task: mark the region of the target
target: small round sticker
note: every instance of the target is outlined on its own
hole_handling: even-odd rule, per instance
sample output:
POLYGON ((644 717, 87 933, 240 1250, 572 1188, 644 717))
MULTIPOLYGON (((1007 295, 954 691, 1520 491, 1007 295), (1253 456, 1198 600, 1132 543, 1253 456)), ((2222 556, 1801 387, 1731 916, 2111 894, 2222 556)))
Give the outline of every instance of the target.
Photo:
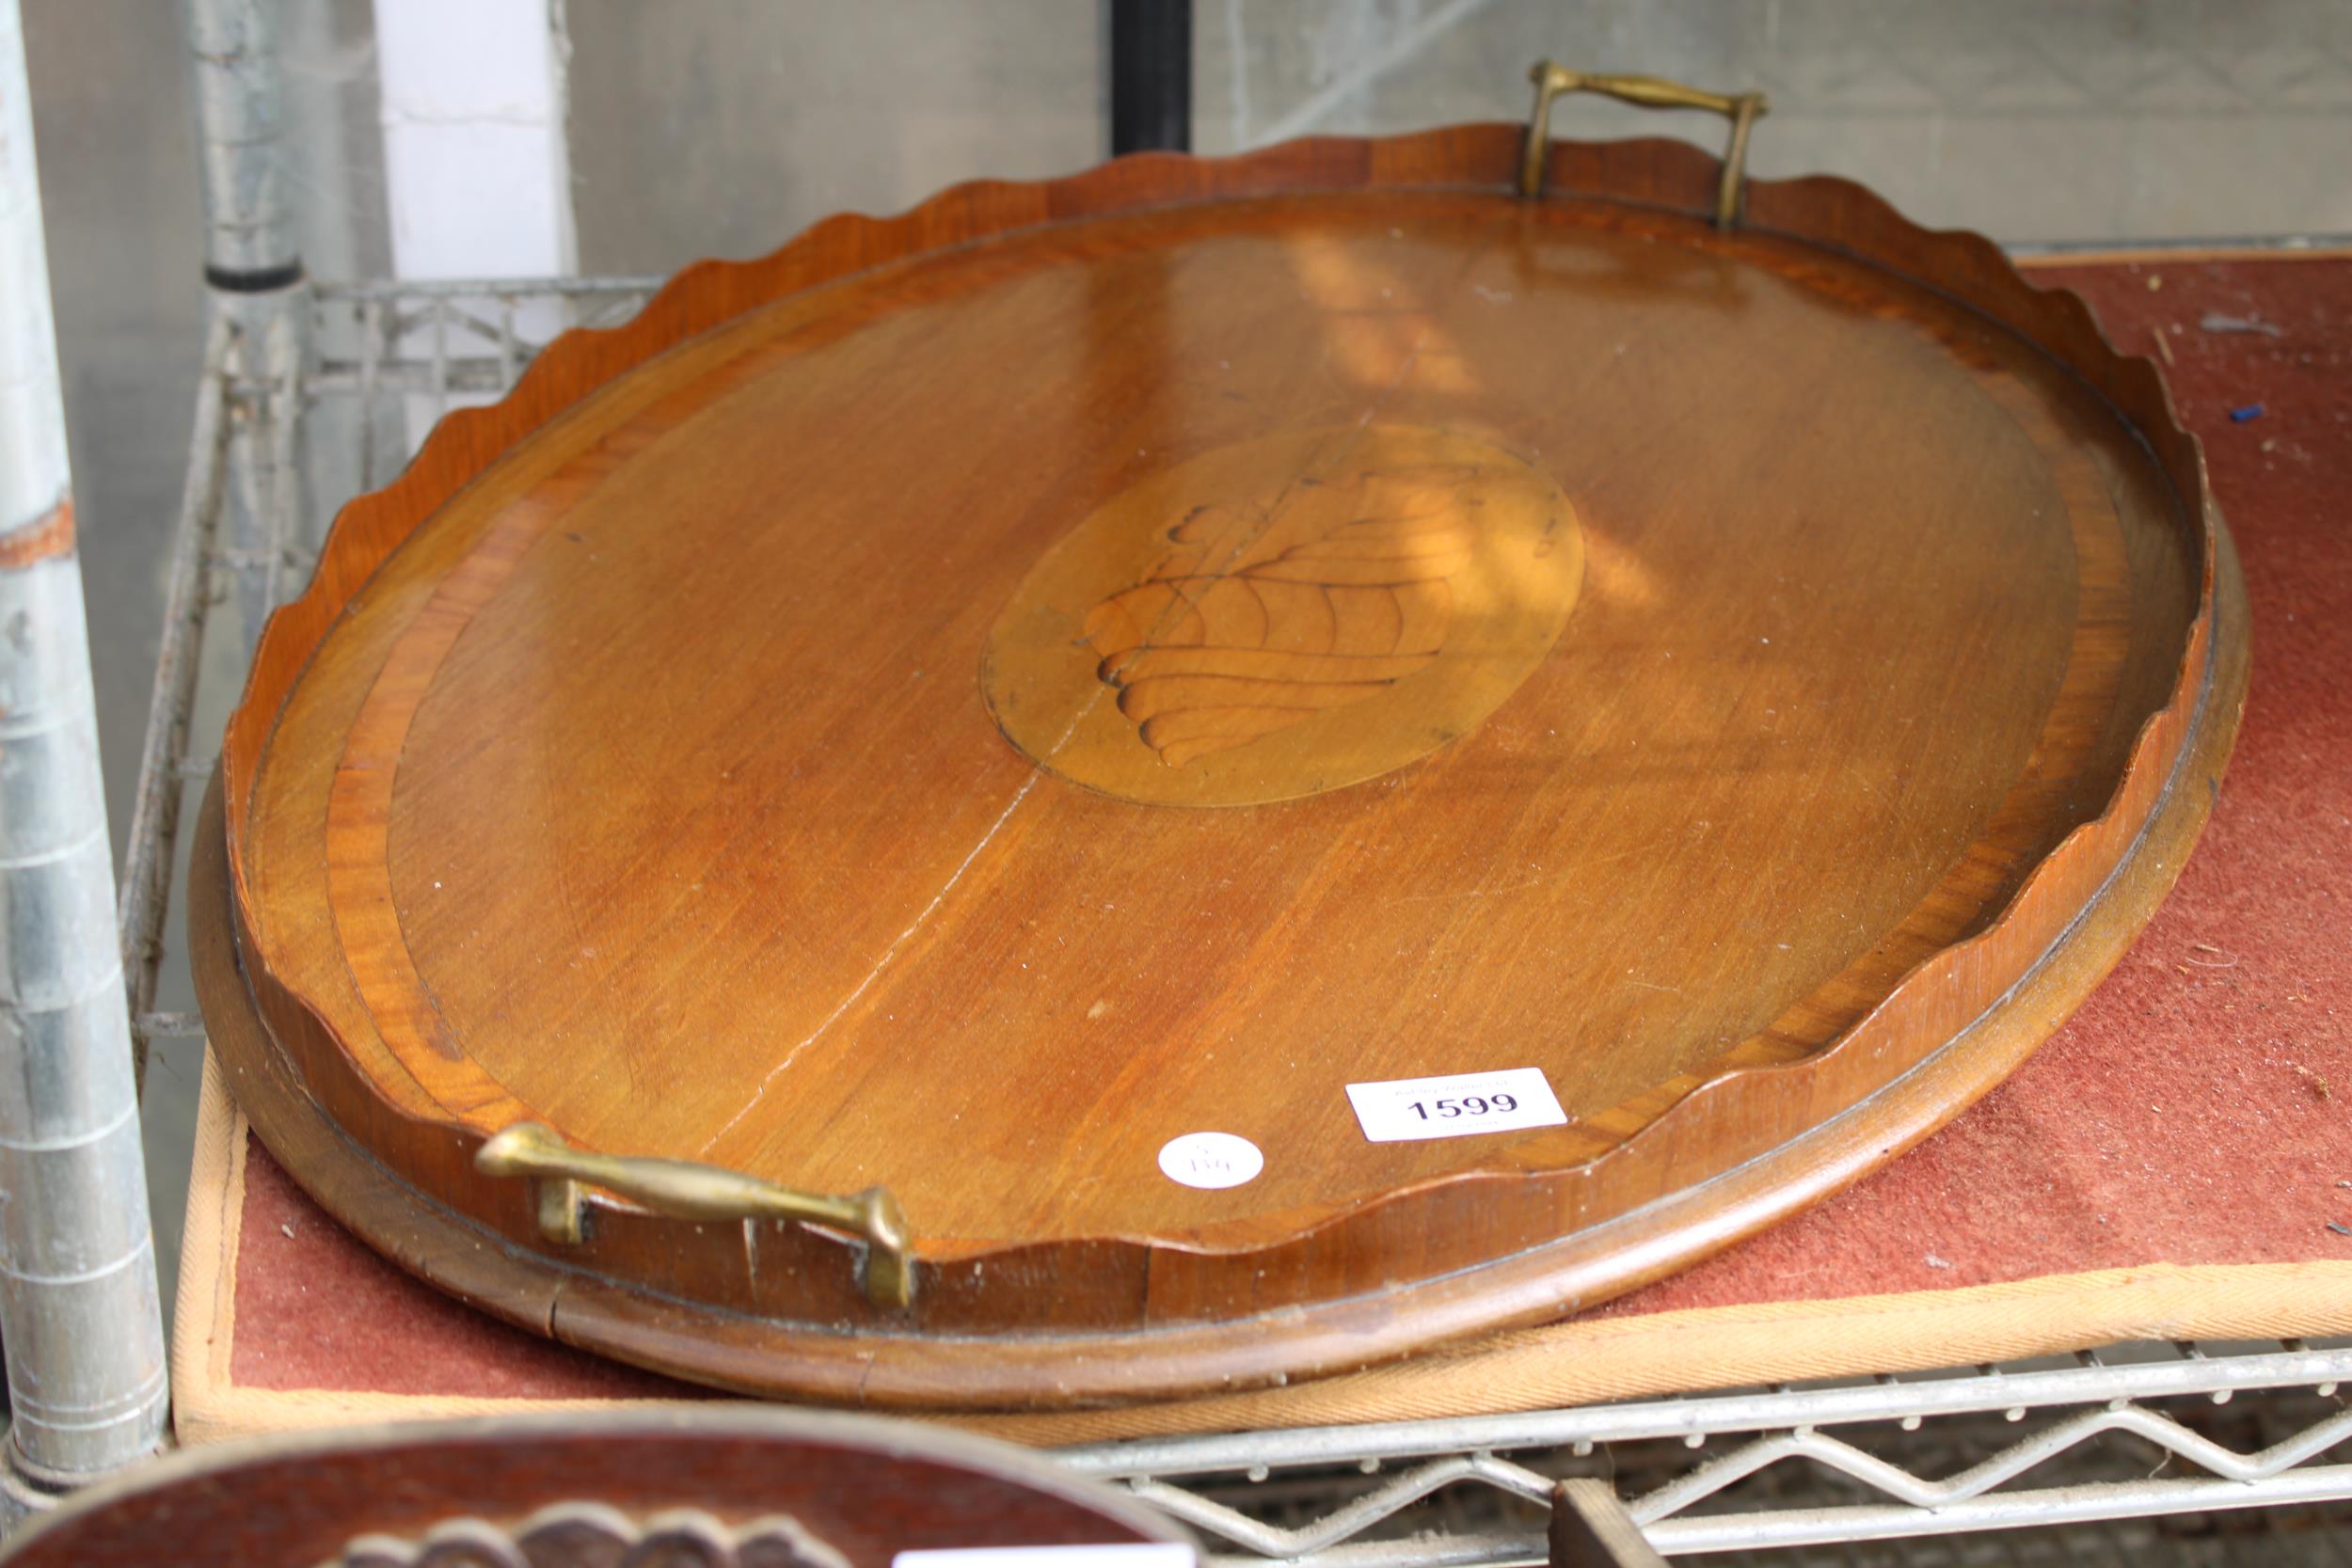
POLYGON ((1222 1132, 1200 1132, 1181 1135, 1165 1144, 1157 1156, 1160 1168, 1171 1180, 1200 1189, 1226 1189, 1248 1183, 1262 1172, 1264 1161, 1261 1149, 1248 1139, 1222 1132))

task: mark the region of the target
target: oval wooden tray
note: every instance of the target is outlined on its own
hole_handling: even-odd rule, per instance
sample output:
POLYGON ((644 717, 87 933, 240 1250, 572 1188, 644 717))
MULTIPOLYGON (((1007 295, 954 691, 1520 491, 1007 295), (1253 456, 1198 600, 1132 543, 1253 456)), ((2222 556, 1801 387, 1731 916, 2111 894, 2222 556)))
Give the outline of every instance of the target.
MULTIPOLYGON (((1487 124, 1380 141, 1312 140, 1226 161, 1141 157, 1046 184, 961 186, 897 219, 834 218, 762 261, 690 268, 627 326, 561 339, 502 404, 446 420, 401 480, 343 511, 308 594, 272 619, 225 743, 192 917, 205 1009, 232 1086, 270 1148, 326 1207, 403 1264, 506 1319, 652 1367, 741 1388, 899 1405, 1015 1407, 1172 1395, 1332 1370, 1581 1307, 1724 1246, 1913 1143, 2011 1069, 2098 980, 2169 887, 2215 789, 2244 691, 2244 623, 2227 535, 2153 366, 2116 355, 2075 297, 2035 290, 1981 237, 1923 232, 1843 181, 1754 184, 1739 230, 1711 227, 1718 165, 1679 143, 1553 144, 1542 198, 1513 197, 1521 132, 1487 124), (912 1228, 910 1305, 851 1224, 669 1217, 595 1187, 483 1173, 485 1137, 536 1121, 584 1151, 698 1162, 823 1195, 886 1187, 912 1228), (1349 1086, 1533 1069, 1563 1119, 1498 1132, 1375 1142, 1352 1110, 1349 1086), (1161 1151, 1202 1132, 1247 1139, 1263 1166, 1235 1186, 1171 1180, 1161 1151)), ((1391 1099, 1421 1120, 1502 1114, 1486 1084, 1391 1099)))

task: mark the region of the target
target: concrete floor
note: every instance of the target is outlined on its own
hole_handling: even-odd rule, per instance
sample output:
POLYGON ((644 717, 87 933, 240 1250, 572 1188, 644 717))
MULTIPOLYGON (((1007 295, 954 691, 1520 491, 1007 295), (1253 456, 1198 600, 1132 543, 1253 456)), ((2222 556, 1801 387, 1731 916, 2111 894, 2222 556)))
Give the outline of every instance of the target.
MULTIPOLYGON (((1915 216, 2016 241, 2352 231, 2352 8, 2328 0, 2084 0, 2069 6, 2002 0, 1963 7, 1915 0, 1196 0, 1196 143, 1216 152, 1314 131, 1368 132, 1522 113, 1524 66, 1536 55, 1771 91, 1775 106, 1755 147, 1759 174, 1836 171, 1868 182, 1915 216)), ((1102 17, 1094 0, 732 4, 725 0, 570 0, 572 159, 581 263, 586 272, 669 271, 700 255, 759 252, 832 210, 895 210, 962 177, 1050 175, 1094 162, 1104 141, 1102 17)), ((149 0, 24 0, 57 318, 73 442, 109 807, 119 838, 126 824, 158 630, 166 542, 179 497, 202 320, 192 121, 180 9, 149 0)), ((387 265, 367 0, 278 0, 306 256, 317 276, 366 276, 387 265)), ((199 1055, 187 1041, 161 1053, 149 1087, 151 1182, 167 1299, 176 1266, 199 1055)), ((1554 123, 1562 135, 1717 135, 1707 124, 1578 103, 1554 123)))

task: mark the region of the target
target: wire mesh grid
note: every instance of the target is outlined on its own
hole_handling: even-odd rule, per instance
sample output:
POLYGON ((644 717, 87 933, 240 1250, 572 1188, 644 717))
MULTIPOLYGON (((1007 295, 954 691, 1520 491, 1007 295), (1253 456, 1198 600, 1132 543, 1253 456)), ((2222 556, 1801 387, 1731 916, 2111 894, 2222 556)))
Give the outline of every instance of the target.
MULTIPOLYGON (((1583 1474, 1608 1479, 1654 1544, 1670 1555, 1772 1552, 1770 1561, 1848 1561, 1847 1543, 2104 1524, 2037 1545, 2023 1536, 1999 1550, 2090 1550, 2088 1544, 2144 1537, 2160 1563, 2173 1542, 2194 1556, 2203 1539, 2247 1535, 2249 1525, 2119 1531, 2106 1521, 2265 1508, 2304 1508, 2255 1520, 2265 1537, 2352 1492, 2352 1414, 2339 1386, 2352 1370, 2352 1347, 2276 1341, 2213 1348, 2192 1343, 2131 1345, 2067 1359, 1451 1420, 1144 1441, 1064 1450, 1064 1461, 1086 1472, 1118 1479, 1248 1560, 1269 1559, 1352 1565, 1540 1561, 1545 1504, 1556 1481, 1583 1474)), ((2312 1550, 2341 1551, 2345 1533, 2329 1528, 2297 1535, 2312 1550)))
MULTIPOLYGON (((1531 1414, 1135 1441, 1061 1450, 1073 1468, 1120 1482, 1194 1526, 1221 1563, 1305 1562, 1349 1568, 1542 1562, 1548 1497, 1558 1479, 1607 1476, 1659 1550, 1737 1562, 1879 1564, 2318 1564, 2352 1568, 2352 1341, 2271 1341, 2245 1345, 2147 1344, 2051 1361, 1788 1387, 1724 1391, 1531 1414)), ((457 406, 491 401, 514 386, 535 353, 564 328, 614 325, 644 305, 655 278, 330 283, 288 292, 278 318, 225 309, 209 340, 167 593, 167 614, 123 881, 121 925, 137 1040, 201 1034, 200 1018, 155 1006, 174 963, 165 933, 183 862, 177 840, 187 792, 207 778, 214 734, 194 716, 225 707, 245 660, 203 656, 213 611, 231 604, 248 652, 262 613, 305 582, 334 507, 391 479, 436 420, 457 406)))
POLYGON ((418 439, 453 407, 492 400, 511 388, 529 361, 556 333, 575 326, 591 329, 616 325, 637 312, 660 280, 642 277, 572 277, 503 283, 367 282, 325 285, 312 292, 314 363, 303 385, 315 408, 345 402, 354 420, 347 469, 356 495, 386 482, 388 463, 403 462, 412 448, 404 439, 411 431, 418 439))

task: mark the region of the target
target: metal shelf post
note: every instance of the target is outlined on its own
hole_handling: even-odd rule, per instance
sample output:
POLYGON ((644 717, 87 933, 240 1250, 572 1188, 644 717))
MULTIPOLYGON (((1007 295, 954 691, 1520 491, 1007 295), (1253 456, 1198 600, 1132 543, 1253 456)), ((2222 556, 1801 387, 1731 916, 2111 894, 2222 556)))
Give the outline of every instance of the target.
POLYGON ((13 1417, 0 1487, 0 1525, 70 1489, 153 1451, 162 1442, 168 1390, 104 802, 24 46, 19 0, 0 0, 0 1319, 13 1417))

